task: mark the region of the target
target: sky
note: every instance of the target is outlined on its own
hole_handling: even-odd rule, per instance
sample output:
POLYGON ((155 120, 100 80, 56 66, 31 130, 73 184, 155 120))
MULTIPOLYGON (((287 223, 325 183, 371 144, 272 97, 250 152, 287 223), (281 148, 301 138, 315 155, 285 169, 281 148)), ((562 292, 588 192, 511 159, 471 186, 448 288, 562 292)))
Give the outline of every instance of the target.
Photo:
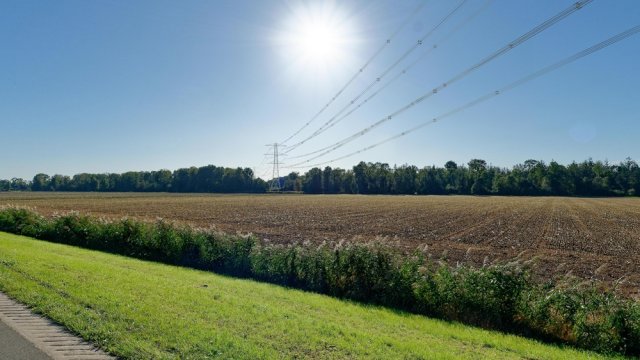
POLYGON ((319 158, 299 157, 330 145, 361 130, 401 108, 450 79, 569 6, 574 0, 468 0, 431 32, 461 2, 448 0, 278 1, 237 0, 195 1, 21 0, 0 3, 0 179, 31 178, 37 173, 74 175, 81 172, 102 173, 165 169, 209 165, 254 168, 256 175, 270 178, 272 171, 268 144, 280 143, 302 128, 353 78, 349 85, 307 126, 283 146, 281 174, 306 171, 311 164, 349 168, 361 161, 384 162, 394 165, 441 166, 450 159, 461 164, 478 157, 495 166, 508 167, 532 159, 565 163, 590 159, 618 162, 630 157, 640 161, 640 90, 640 35, 636 35, 440 121, 359 154, 332 162, 328 161, 362 149, 429 120, 632 27, 640 24, 640 3, 636 0, 596 0, 529 40, 355 140, 319 158), (357 104, 399 73, 396 81, 382 89, 368 102, 324 132, 291 150, 291 145, 309 136, 373 83, 374 87, 353 103, 357 104))

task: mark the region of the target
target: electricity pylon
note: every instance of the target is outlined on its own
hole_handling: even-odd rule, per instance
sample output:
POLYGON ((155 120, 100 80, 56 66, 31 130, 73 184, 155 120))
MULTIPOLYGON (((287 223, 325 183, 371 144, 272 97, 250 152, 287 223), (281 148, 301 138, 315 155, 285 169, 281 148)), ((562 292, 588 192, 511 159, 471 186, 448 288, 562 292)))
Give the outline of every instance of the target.
POLYGON ((270 181, 268 192, 280 192, 282 189, 280 182, 279 166, 283 163, 278 159, 285 154, 279 154, 279 147, 283 147, 286 145, 275 143, 272 144, 266 145, 273 150, 265 155, 273 155, 273 159, 271 163, 269 163, 273 165, 272 178, 271 183, 270 181))

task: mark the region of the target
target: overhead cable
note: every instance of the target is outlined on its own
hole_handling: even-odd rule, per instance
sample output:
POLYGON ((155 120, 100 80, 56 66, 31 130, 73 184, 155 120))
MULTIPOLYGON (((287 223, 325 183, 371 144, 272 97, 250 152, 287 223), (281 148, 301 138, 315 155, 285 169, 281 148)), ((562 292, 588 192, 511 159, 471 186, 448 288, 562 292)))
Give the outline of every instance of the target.
POLYGON ((594 0, 582 0, 573 4, 568 8, 555 15, 509 43, 453 77, 449 80, 439 85, 405 105, 363 129, 327 147, 326 150, 306 160, 291 166, 302 165, 325 155, 366 134, 384 123, 389 121, 446 88, 452 84, 460 80, 486 64, 513 49, 577 11, 594 0))
POLYGON ((451 11, 432 28, 419 39, 408 49, 393 63, 389 66, 368 85, 354 98, 349 102, 336 114, 322 125, 310 135, 302 140, 294 144, 292 144, 286 152, 289 153, 299 146, 305 143, 309 140, 317 136, 326 130, 328 126, 334 122, 336 118, 354 104, 365 94, 388 75, 392 70, 402 62, 417 49, 422 46, 426 39, 428 38, 441 26, 459 10, 468 0, 461 0, 451 11))
POLYGON ((388 47, 395 36, 419 13, 426 4, 426 1, 420 3, 401 24, 384 42, 378 49, 355 73, 343 86, 315 115, 300 128, 280 143, 284 144, 296 136, 314 121, 356 80, 356 79, 383 51, 387 47, 388 47))
MULTIPOLYGON (((457 24, 454 28, 441 38, 439 42, 435 43, 431 46, 416 59, 397 73, 363 101, 359 103, 352 109, 338 118, 321 131, 321 133, 331 128, 352 114, 359 109, 401 77, 406 74, 415 66, 429 54, 436 49, 439 48, 442 43, 458 31, 463 28, 463 26, 470 22, 479 14, 487 8, 493 0, 487 0, 484 5, 475 12, 457 24)), ((323 151, 333 146, 329 146, 314 151, 303 154, 289 157, 290 159, 303 158, 323 151)), ((339 112, 336 116, 340 114, 339 112)))
POLYGON ((575 54, 555 63, 530 74, 499 89, 486 94, 450 111, 440 115, 395 135, 361 149, 328 161, 318 163, 310 165, 301 166, 294 164, 289 168, 303 168, 320 166, 338 161, 361 153, 391 141, 435 123, 441 120, 468 109, 506 92, 553 71, 614 44, 640 32, 640 25, 635 26, 606 40, 581 51, 575 54))

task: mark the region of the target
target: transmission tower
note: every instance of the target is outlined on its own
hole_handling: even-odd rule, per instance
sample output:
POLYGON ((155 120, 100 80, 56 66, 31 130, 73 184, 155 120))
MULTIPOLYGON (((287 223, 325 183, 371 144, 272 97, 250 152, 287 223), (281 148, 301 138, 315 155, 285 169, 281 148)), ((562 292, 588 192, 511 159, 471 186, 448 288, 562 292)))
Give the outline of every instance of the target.
POLYGON ((279 147, 283 147, 286 145, 275 143, 267 145, 271 150, 265 155, 273 156, 273 159, 271 163, 269 163, 273 165, 272 175, 272 179, 269 185, 269 192, 278 192, 282 190, 282 187, 280 183, 280 179, 279 168, 282 163, 279 158, 284 155, 279 152, 279 147))

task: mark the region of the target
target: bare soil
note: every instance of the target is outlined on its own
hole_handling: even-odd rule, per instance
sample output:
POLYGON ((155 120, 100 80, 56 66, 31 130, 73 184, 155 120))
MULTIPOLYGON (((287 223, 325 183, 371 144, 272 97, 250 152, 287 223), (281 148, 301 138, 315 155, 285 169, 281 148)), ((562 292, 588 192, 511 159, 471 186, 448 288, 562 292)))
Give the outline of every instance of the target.
POLYGON ((161 218, 202 227, 213 227, 226 232, 252 233, 264 240, 281 243, 351 240, 368 241, 381 238, 407 251, 419 248, 437 258, 446 258, 451 264, 462 263, 478 266, 483 264, 519 260, 531 264, 535 275, 543 279, 572 275, 582 278, 602 280, 609 285, 619 283, 618 288, 627 295, 640 298, 640 198, 490 197, 452 196, 368 196, 346 195, 228 195, 85 193, 0 193, 0 205, 28 206, 46 215, 71 211, 113 218, 126 216, 150 220, 161 218))

